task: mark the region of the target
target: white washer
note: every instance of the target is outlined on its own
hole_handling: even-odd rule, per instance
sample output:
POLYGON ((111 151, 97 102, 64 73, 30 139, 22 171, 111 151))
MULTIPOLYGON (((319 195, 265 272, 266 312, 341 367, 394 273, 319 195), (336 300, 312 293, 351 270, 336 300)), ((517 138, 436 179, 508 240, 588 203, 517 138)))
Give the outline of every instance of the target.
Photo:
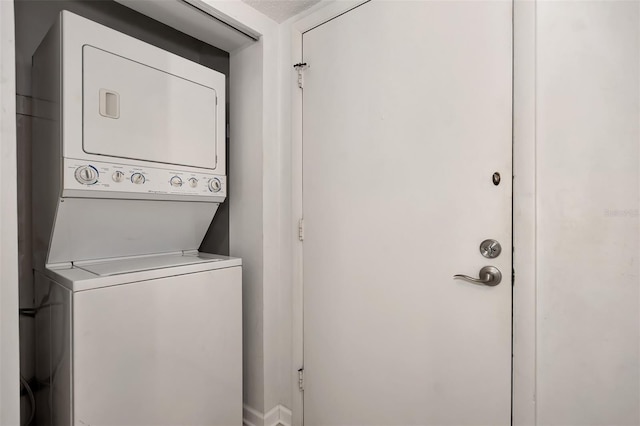
POLYGON ((39 410, 38 424, 57 425, 210 425, 229 426, 242 424, 242 371, 241 262, 237 259, 199 253, 177 253, 115 260, 83 262, 69 268, 49 269, 46 275, 36 274, 37 330, 38 353, 36 373, 39 380, 51 383, 49 392, 41 395, 38 404, 51 404, 50 410, 39 410))
POLYGON ((36 280, 36 374, 40 386, 36 393, 36 423, 43 425, 198 425, 227 426, 242 425, 241 260, 196 252, 220 204, 226 197, 225 138, 225 79, 224 75, 73 14, 63 11, 33 56, 33 91, 37 109, 33 130, 33 173, 34 265, 36 280))

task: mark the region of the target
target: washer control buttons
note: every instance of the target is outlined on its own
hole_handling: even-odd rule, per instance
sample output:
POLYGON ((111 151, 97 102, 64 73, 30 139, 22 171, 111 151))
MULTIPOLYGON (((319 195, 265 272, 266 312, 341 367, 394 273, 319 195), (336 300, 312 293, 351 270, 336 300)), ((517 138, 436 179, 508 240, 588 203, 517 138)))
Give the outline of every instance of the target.
POLYGON ((92 166, 88 165, 89 166, 81 166, 76 169, 75 173, 75 177, 78 182, 85 185, 90 185, 95 184, 98 180, 99 174, 96 168, 92 166))
POLYGON ((133 173, 131 176, 131 182, 135 184, 144 184, 145 182, 145 178, 143 174, 139 173, 133 173))
POLYGON ((122 182, 124 178, 124 174, 123 172, 118 170, 113 173, 112 178, 114 182, 122 182))
POLYGON ((208 187, 211 192, 218 192, 221 190, 222 186, 220 180, 217 178, 213 178, 209 180, 208 187))
POLYGON ((94 163, 88 164, 75 159, 72 163, 65 165, 65 178, 69 179, 72 174, 77 182, 72 187, 78 188, 82 186, 87 189, 105 191, 121 191, 135 193, 167 194, 173 196, 179 195, 203 197, 221 197, 226 195, 226 177, 210 174, 199 174, 177 170, 157 169, 151 168, 145 169, 129 166, 125 164, 94 163))

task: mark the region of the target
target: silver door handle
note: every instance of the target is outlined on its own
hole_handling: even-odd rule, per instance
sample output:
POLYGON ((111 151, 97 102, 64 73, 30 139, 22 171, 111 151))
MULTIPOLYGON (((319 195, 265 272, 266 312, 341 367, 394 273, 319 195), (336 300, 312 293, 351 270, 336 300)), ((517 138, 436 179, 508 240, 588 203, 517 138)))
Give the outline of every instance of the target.
POLYGON ((464 275, 454 275, 454 279, 462 279, 469 282, 476 284, 491 286, 496 286, 501 282, 502 276, 501 272, 495 267, 491 266, 484 266, 479 272, 479 278, 475 278, 464 275))

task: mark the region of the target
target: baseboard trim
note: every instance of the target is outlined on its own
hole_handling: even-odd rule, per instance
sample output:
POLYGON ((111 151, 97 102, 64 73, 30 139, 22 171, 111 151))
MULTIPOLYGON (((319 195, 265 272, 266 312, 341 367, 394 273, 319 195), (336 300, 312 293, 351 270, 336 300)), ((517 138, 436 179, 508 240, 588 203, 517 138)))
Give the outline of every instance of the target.
POLYGON ((278 405, 263 415, 263 414, 245 404, 243 407, 243 424, 246 426, 291 426, 292 418, 292 411, 282 405, 278 405))
POLYGON ((250 407, 245 404, 243 407, 243 426, 264 426, 264 416, 258 411, 250 407))
POLYGON ((282 426, 291 426, 292 424, 292 411, 285 407, 281 405, 280 406, 280 417, 279 421, 282 426))

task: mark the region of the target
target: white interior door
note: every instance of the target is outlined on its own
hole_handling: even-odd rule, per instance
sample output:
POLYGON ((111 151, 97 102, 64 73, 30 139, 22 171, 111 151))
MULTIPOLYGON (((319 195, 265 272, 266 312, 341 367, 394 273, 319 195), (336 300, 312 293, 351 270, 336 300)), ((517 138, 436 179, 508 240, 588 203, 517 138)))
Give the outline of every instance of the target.
POLYGON ((511 267, 512 4, 508 1, 372 1, 303 34, 303 58, 307 65, 303 93, 303 208, 305 228, 303 272, 304 288, 304 425, 506 425, 510 423, 511 377, 511 267), (475 276, 488 264, 502 271, 502 283, 493 287, 453 279, 454 273, 475 276), (489 237, 502 243, 502 254, 491 260, 480 255, 479 244, 489 237), (495 186, 492 176, 498 171, 502 180, 495 186))

